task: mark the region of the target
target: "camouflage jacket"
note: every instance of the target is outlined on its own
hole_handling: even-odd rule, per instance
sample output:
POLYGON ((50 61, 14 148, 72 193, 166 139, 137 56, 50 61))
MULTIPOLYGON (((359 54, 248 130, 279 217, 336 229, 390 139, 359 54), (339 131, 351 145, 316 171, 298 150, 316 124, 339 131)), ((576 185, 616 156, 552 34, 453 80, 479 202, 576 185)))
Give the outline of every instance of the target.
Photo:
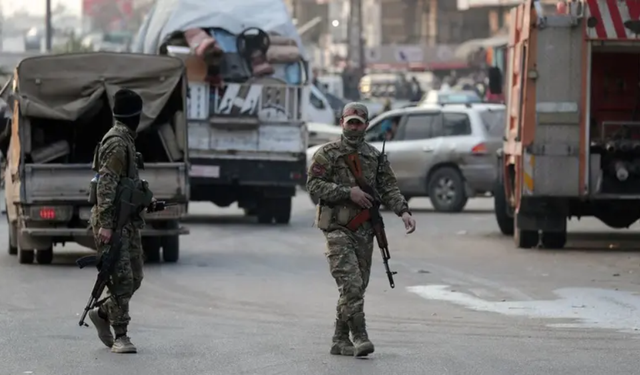
POLYGON ((127 177, 129 170, 129 163, 132 163, 134 175, 129 177, 135 179, 139 178, 135 160, 135 134, 123 124, 116 122, 112 128, 103 138, 102 145, 100 146, 98 163, 99 167, 99 175, 97 187, 97 203, 92 210, 92 222, 100 228, 113 229, 115 218, 115 206, 114 202, 118 185, 121 177, 127 177), (134 159, 129 160, 129 151, 130 147, 133 152, 134 159), (115 133, 120 136, 107 138, 115 133))
MULTIPOLYGON (((357 185, 356 180, 345 161, 343 157, 354 152, 351 148, 345 145, 340 141, 336 141, 327 144, 318 149, 314 155, 308 171, 307 188, 308 193, 330 204, 353 204, 350 200, 350 189, 357 185)), ((378 158, 381 152, 364 141, 357 150, 362 168, 364 178, 368 184, 378 192, 383 204, 391 209, 399 216, 404 212, 408 211, 408 205, 406 200, 399 190, 395 176, 386 157, 378 170, 378 158)))

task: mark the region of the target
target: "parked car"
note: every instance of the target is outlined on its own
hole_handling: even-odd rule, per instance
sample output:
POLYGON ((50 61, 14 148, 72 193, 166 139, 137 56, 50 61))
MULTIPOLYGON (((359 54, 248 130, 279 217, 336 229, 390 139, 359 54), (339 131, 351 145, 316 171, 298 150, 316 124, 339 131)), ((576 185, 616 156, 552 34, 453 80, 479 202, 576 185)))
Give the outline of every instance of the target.
POLYGON ((432 90, 427 92, 418 104, 419 106, 428 105, 436 105, 459 104, 467 104, 482 103, 483 101, 481 97, 474 91, 441 90, 432 90))
MULTIPOLYGON (((397 178, 400 189, 407 199, 414 197, 429 197, 434 208, 439 212, 459 212, 463 210, 469 197, 484 195, 492 190, 496 172, 495 153, 501 146, 505 123, 505 106, 501 104, 479 104, 477 105, 449 105, 445 106, 433 105, 392 110, 381 115, 373 120, 367 130, 365 140, 381 151, 383 137, 388 134, 387 129, 383 129, 389 120, 398 124, 395 133, 386 143, 385 151, 397 178)), ((307 149, 307 164, 310 164, 312 156, 321 145, 307 149)))

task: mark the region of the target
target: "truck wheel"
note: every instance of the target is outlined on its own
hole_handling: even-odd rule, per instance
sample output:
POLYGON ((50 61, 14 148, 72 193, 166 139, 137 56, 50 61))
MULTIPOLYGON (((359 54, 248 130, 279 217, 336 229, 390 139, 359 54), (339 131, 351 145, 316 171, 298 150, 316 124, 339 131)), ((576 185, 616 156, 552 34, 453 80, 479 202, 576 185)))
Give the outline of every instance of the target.
POLYGON ((244 208, 244 215, 247 216, 256 216, 258 210, 255 208, 244 208))
POLYGON ((292 200, 291 196, 286 198, 282 198, 274 200, 274 216, 276 224, 289 224, 291 217, 292 204, 292 200))
MULTIPOLYGON (((162 236, 160 241, 162 248, 162 257, 164 262, 171 263, 175 263, 179 260, 180 252, 180 235, 173 235, 171 236, 162 236)), ((166 227, 168 229, 178 229, 180 225, 178 221, 170 221, 166 227)))
POLYGON ((503 182, 499 177, 495 183, 493 191, 494 201, 494 206, 495 216, 499 227, 502 234, 507 235, 514 235, 514 219, 508 215, 509 208, 504 189, 503 182))
POLYGON ((37 250, 35 254, 35 258, 38 264, 51 264, 53 259, 53 246, 51 246, 45 249, 37 250))
POLYGON ((20 264, 32 264, 34 260, 35 254, 34 250, 26 250, 18 248, 18 259, 20 264))
POLYGON ((548 249, 561 249, 565 247, 567 240, 567 231, 563 232, 543 232, 541 241, 543 246, 548 249))
POLYGON ((8 238, 8 251, 9 255, 14 255, 18 254, 17 239, 17 225, 15 224, 11 224, 9 221, 8 216, 7 214, 7 219, 9 231, 8 238))
POLYGON ((142 245, 142 249, 145 257, 145 263, 156 263, 160 261, 160 254, 161 242, 160 238, 156 237, 143 237, 141 241, 142 245))
POLYGON ((459 171, 450 167, 443 167, 433 172, 428 181, 428 192, 430 200, 434 208, 438 212, 461 212, 464 208, 468 200, 465 189, 464 179, 459 171))
POLYGON ((267 199, 265 198, 258 202, 257 215, 257 220, 259 224, 271 224, 273 220, 274 216, 274 210, 275 208, 273 204, 271 199, 267 199))
POLYGON ((514 235, 514 239, 518 248, 528 249, 529 248, 533 248, 537 246, 539 242, 539 233, 535 231, 528 230, 516 229, 514 235))
POLYGON ((530 230, 526 230, 519 228, 517 220, 517 216, 514 215, 513 221, 515 230, 514 231, 514 240, 517 247, 526 249, 530 248, 537 247, 539 240, 539 235, 538 231, 530 230))
POLYGON ((179 260, 180 246, 180 237, 177 235, 173 236, 166 236, 162 237, 162 255, 164 262, 171 263, 175 263, 179 260))

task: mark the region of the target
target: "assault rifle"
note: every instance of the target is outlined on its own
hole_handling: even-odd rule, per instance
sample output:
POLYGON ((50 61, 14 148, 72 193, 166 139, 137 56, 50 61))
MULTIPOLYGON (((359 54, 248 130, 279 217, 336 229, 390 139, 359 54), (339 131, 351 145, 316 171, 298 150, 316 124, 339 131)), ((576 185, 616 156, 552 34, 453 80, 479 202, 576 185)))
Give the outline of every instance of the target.
POLYGON ((150 202, 150 196, 141 192, 130 179, 123 179, 123 183, 119 186, 115 201, 117 203, 115 212, 116 222, 109 244, 109 250, 104 252, 100 256, 92 255, 83 257, 77 260, 76 263, 80 269, 84 268, 91 265, 96 265, 98 272, 97 278, 92 290, 90 297, 85 307, 79 322, 79 326, 89 326, 84 322, 89 311, 101 305, 108 300, 109 296, 100 300, 105 288, 110 288, 110 278, 120 257, 120 253, 122 248, 122 233, 124 226, 130 222, 134 214, 139 213, 142 207, 146 207, 147 212, 155 212, 164 210, 169 206, 175 205, 178 203, 168 203, 164 201, 154 201, 150 202))
MULTIPOLYGON (((368 210, 369 216, 376 239, 381 252, 383 262, 390 287, 394 289, 395 285, 393 275, 398 273, 395 271, 391 271, 389 267, 388 260, 390 259, 389 246, 386 235, 383 219, 380 213, 381 200, 378 194, 372 187, 368 185, 363 176, 360 161, 357 153, 345 156, 345 161, 355 178, 357 183, 361 190, 373 197, 374 201, 372 207, 368 210)), ((383 141, 382 151, 379 157, 376 172, 376 182, 380 172, 380 168, 384 161, 385 155, 384 153, 386 141, 383 141)))

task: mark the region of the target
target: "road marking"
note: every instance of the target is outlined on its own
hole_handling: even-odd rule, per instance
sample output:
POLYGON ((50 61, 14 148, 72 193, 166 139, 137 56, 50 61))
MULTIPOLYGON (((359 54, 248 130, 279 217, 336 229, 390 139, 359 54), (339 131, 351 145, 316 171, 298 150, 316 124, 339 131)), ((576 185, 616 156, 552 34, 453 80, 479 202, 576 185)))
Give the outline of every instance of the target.
POLYGON ((407 290, 429 300, 435 300, 449 302, 466 308, 470 310, 494 313, 510 316, 551 319, 571 319, 576 321, 571 323, 548 324, 549 327, 576 328, 595 328, 610 329, 627 332, 638 332, 640 321, 638 313, 640 309, 640 298, 639 293, 591 288, 568 288, 558 289, 553 292, 560 298, 555 300, 508 301, 488 301, 469 294, 450 290, 450 286, 446 285, 409 286, 407 290))

